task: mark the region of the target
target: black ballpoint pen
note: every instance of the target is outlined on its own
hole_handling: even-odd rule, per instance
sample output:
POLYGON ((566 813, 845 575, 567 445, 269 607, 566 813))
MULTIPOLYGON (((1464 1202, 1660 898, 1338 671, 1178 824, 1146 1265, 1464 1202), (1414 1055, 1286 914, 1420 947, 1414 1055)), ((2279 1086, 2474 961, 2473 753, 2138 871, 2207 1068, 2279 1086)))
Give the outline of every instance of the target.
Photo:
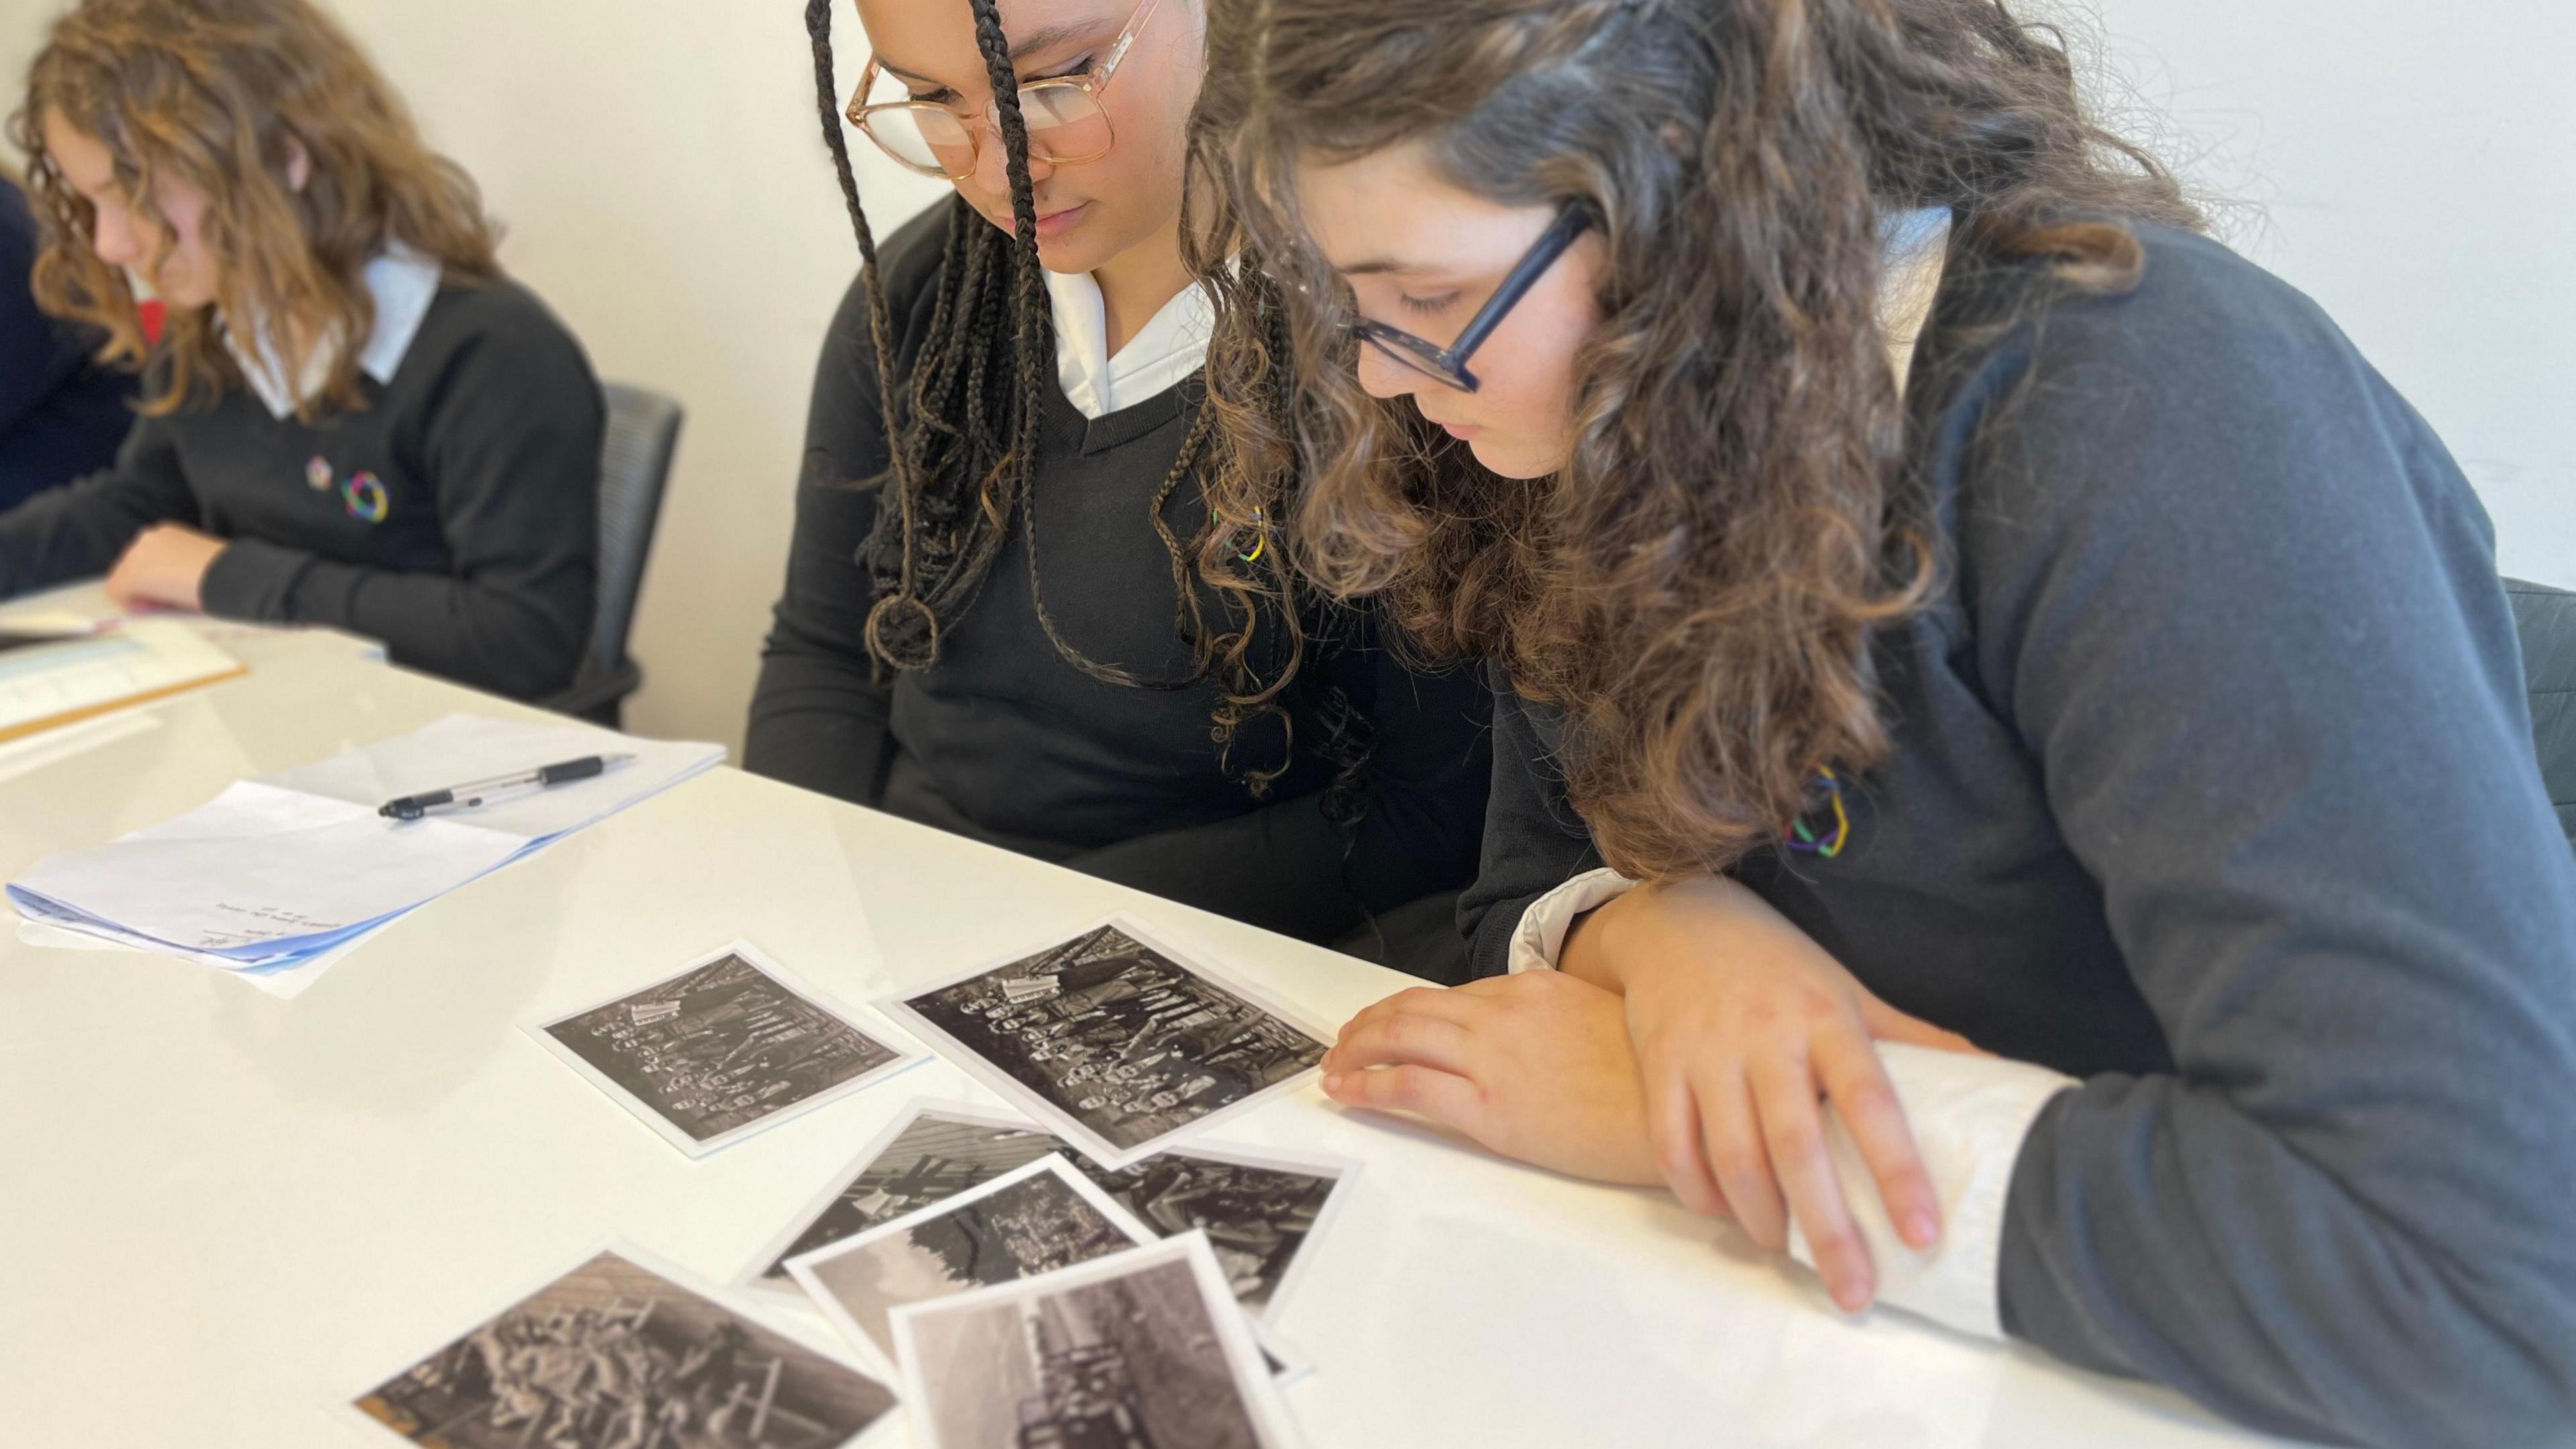
POLYGON ((634 760, 633 754, 611 754, 574 759, 508 775, 462 783, 439 790, 396 798, 379 807, 379 815, 398 820, 416 820, 431 812, 472 809, 483 805, 502 792, 527 792, 600 775, 610 767, 634 760))

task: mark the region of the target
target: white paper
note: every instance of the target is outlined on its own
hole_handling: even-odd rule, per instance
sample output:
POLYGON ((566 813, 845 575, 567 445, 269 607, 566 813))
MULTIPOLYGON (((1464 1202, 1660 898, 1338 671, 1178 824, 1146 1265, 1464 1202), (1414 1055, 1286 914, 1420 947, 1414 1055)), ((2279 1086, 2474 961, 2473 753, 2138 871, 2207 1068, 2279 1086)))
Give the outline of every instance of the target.
POLYGON ((644 741, 587 726, 519 723, 459 715, 401 737, 257 780, 241 781, 195 811, 104 844, 48 857, 7 887, 10 900, 30 920, 231 970, 261 972, 260 989, 290 996, 374 929, 480 875, 721 762, 721 746, 644 741), (598 753, 633 753, 637 759, 591 779, 546 789, 484 809, 400 823, 376 813, 389 798, 598 753))
POLYGON ((367 808, 242 780, 200 809, 104 845, 57 855, 39 863, 10 888, 14 897, 187 951, 231 954, 272 943, 318 937, 374 922, 454 888, 511 858, 527 844, 523 837, 438 818, 400 827, 367 808), (390 837, 402 827, 398 849, 390 837))
POLYGON ((92 923, 69 918, 55 919, 32 913, 23 903, 16 934, 22 943, 42 948, 86 950, 138 954, 214 967, 226 976, 283 1001, 300 995, 324 972, 374 938, 384 925, 370 928, 319 952, 296 954, 276 964, 248 967, 231 958, 187 951, 92 923))
MULTIPOLYGON (((107 708, 191 683, 214 679, 239 670, 239 663, 173 619, 136 619, 115 630, 80 630, 59 643, 0 654, 0 729, 28 726, 64 714, 107 708)), ((31 616, 41 623, 60 622, 37 615, 0 621, 0 627, 27 632, 52 632, 29 626, 31 616)))
POLYGON ((478 809, 393 825, 400 831, 440 822, 468 822, 480 829, 516 835, 528 844, 581 828, 722 761, 721 745, 652 741, 580 724, 532 724, 458 713, 404 736, 345 751, 330 759, 261 777, 265 784, 363 807, 371 817, 384 802, 471 781, 508 775, 587 756, 629 752, 637 758, 589 779, 553 786, 478 809))

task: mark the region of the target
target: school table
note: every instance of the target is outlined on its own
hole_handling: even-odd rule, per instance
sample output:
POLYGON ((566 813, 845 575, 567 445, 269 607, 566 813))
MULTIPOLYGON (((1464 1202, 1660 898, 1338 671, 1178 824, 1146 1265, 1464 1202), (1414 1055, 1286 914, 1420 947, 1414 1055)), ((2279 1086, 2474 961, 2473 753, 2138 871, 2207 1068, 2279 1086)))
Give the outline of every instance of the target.
MULTIPOLYGON (((0 1445, 283 1448, 401 1443, 333 1409, 613 1238, 723 1284, 916 1095, 997 1104, 946 1063, 931 1062, 693 1163, 540 1048, 520 1025, 643 984, 740 935, 847 1003, 1053 941, 1120 909, 1332 1023, 1411 982, 1394 972, 724 767, 435 902, 385 931, 293 1000, 275 1000, 212 969, 134 953, 31 945, 0 927, 0 1445)), ((1284 1396, 1310 1446, 1927 1446, 2189 1446, 2252 1441, 2169 1392, 2074 1371, 2027 1347, 1978 1344, 1893 1312, 1846 1322, 1808 1280, 1658 1192, 1606 1189, 1514 1165, 1415 1125, 1343 1112, 1312 1087, 1219 1126, 1216 1139, 1362 1161, 1345 1205, 1316 1238, 1277 1329, 1314 1366, 1284 1396)), ((173 816, 229 784, 466 711, 529 717, 537 712, 378 662, 340 635, 235 639, 249 675, 169 700, 79 751, 31 765, 0 755, 0 873, 173 816)), ((821 1319, 734 1294, 773 1323, 829 1344, 821 1319)), ((0 611, 98 605, 78 589, 0 611)), ((864 1442, 903 1444, 899 1424, 864 1442)))

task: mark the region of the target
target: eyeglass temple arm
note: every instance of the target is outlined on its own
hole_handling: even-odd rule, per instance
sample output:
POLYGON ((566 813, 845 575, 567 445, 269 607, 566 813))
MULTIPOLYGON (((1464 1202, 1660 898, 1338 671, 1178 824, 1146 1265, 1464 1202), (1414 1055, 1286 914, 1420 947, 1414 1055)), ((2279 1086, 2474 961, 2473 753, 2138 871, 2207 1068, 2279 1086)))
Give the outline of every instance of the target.
POLYGON ((1556 220, 1505 280, 1466 330, 1446 349, 1441 362, 1465 376, 1465 364, 1504 320, 1517 303, 1584 231, 1593 224, 1588 206, 1574 205, 1556 220))
POLYGON ((1105 87, 1127 55, 1163 0, 1143 0, 1142 4, 1116 39, 1111 50, 1096 72, 1099 86, 1105 87))

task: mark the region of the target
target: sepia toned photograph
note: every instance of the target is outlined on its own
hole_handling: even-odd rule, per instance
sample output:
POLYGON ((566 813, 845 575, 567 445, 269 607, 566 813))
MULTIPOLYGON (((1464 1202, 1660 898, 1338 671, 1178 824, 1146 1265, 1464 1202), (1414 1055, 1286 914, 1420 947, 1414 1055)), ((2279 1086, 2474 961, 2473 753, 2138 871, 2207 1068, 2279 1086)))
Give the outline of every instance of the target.
POLYGON ((1281 1449, 1279 1405, 1244 1320, 1227 1295, 1204 1238, 1194 1233, 1045 1276, 896 1311, 893 1321, 913 1432, 925 1449, 1069 1449, 1073 1446, 1189 1446, 1193 1449, 1281 1449))
POLYGON ((799 1290, 786 1269, 786 1262, 971 1189, 1066 1146, 1057 1138, 1031 1125, 963 1108, 916 1103, 900 1114, 885 1134, 872 1144, 756 1260, 745 1282, 792 1293, 799 1290))
POLYGON ((1283 1290, 1304 1249, 1325 1220, 1350 1165, 1273 1159, 1209 1146, 1166 1151, 1119 1170, 1075 1164, 1160 1238, 1203 1230, 1230 1290, 1247 1311, 1265 1317, 1284 1295, 1283 1290))
POLYGON ((883 1384, 791 1341, 613 1250, 600 1254, 356 1399, 354 1406, 371 1420, 418 1444, 453 1449, 678 1449, 685 1445, 735 1449, 834 1449, 851 1441, 894 1407, 895 1395, 883 1384))
POLYGON ((849 1340, 892 1360, 888 1318, 894 1308, 1043 1273, 1153 1241, 1153 1235, 1058 1155, 1052 1154, 972 1190, 829 1247, 789 1260, 790 1274, 849 1340))
POLYGON ((736 942, 663 981, 529 1030, 548 1049, 620 1101, 686 1154, 698 1157, 878 1080, 915 1060, 854 1024, 747 944, 736 942))
POLYGON ((890 1001, 886 1008, 954 1057, 961 1069, 1014 1102, 1104 1167, 1126 1167, 1170 1140, 1292 1083, 1319 1062, 1328 1044, 1322 1034, 1256 998, 1251 989, 1183 959, 1127 922, 1114 920, 1049 949, 890 1001))

